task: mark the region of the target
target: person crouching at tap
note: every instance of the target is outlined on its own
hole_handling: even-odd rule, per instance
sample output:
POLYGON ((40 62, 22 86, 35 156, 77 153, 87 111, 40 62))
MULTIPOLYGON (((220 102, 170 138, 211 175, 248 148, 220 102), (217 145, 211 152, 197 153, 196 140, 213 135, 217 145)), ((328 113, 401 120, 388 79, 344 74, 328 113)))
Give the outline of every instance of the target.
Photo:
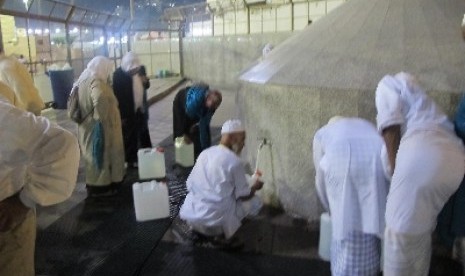
POLYGON ((187 180, 188 193, 180 211, 180 217, 200 236, 207 239, 214 247, 225 248, 234 248, 242 245, 232 238, 241 225, 241 221, 248 215, 257 215, 262 205, 260 199, 254 194, 263 187, 263 182, 257 180, 249 187, 244 166, 239 156, 244 146, 246 135, 245 130, 239 120, 230 120, 224 123, 221 132, 221 140, 219 145, 210 147, 201 153, 187 180))

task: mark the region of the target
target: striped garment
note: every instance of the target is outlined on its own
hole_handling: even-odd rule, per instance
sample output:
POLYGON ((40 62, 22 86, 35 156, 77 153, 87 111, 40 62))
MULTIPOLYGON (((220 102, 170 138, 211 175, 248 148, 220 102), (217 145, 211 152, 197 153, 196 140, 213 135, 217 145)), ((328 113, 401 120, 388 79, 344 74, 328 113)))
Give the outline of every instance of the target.
POLYGON ((377 275, 380 271, 380 266, 381 244, 380 240, 376 235, 366 234, 359 232, 350 232, 345 240, 333 240, 331 246, 331 271, 333 276, 359 276, 368 275, 366 276, 377 275))

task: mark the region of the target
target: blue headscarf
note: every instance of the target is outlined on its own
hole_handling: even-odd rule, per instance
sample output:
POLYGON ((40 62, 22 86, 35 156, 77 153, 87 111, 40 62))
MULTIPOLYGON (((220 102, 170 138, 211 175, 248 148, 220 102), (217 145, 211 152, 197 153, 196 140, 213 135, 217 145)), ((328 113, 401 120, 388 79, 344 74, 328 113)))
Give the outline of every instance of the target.
POLYGON ((205 102, 209 86, 195 85, 190 88, 187 93, 186 100, 186 112, 189 117, 193 119, 200 119, 207 112, 207 108, 205 106, 205 102))
POLYGON ((190 118, 199 120, 199 127, 201 148, 202 150, 207 148, 211 146, 210 128, 210 124, 214 111, 208 109, 205 105, 205 101, 209 90, 209 86, 200 84, 191 87, 187 92, 186 101, 186 113, 190 118))

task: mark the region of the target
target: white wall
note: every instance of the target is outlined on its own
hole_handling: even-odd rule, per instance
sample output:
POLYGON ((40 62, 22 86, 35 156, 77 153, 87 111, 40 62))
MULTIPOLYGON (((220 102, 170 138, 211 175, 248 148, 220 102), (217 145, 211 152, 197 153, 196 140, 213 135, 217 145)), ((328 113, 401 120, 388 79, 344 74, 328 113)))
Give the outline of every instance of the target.
POLYGON ((167 70, 173 73, 180 73, 179 43, 179 38, 161 38, 163 39, 149 40, 138 40, 134 41, 132 50, 139 55, 140 60, 146 67, 148 75, 157 75, 160 70, 167 70))
POLYGON ((234 0, 213 0, 208 2, 211 6, 216 8, 213 21, 213 36, 239 35, 244 34, 257 34, 301 30, 308 25, 309 20, 314 22, 348 0, 325 0, 319 1, 299 0, 289 3, 285 0, 272 0, 263 5, 246 7, 242 1, 234 0))

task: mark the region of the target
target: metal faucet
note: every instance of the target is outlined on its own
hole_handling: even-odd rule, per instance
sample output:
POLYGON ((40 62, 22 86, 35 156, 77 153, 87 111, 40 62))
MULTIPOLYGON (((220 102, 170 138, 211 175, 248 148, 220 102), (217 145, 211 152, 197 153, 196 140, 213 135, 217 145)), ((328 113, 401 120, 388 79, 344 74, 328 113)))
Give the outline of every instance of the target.
POLYGON ((263 138, 260 138, 256 139, 261 141, 258 148, 259 150, 264 146, 268 144, 269 144, 269 142, 267 138, 261 137, 263 138))

